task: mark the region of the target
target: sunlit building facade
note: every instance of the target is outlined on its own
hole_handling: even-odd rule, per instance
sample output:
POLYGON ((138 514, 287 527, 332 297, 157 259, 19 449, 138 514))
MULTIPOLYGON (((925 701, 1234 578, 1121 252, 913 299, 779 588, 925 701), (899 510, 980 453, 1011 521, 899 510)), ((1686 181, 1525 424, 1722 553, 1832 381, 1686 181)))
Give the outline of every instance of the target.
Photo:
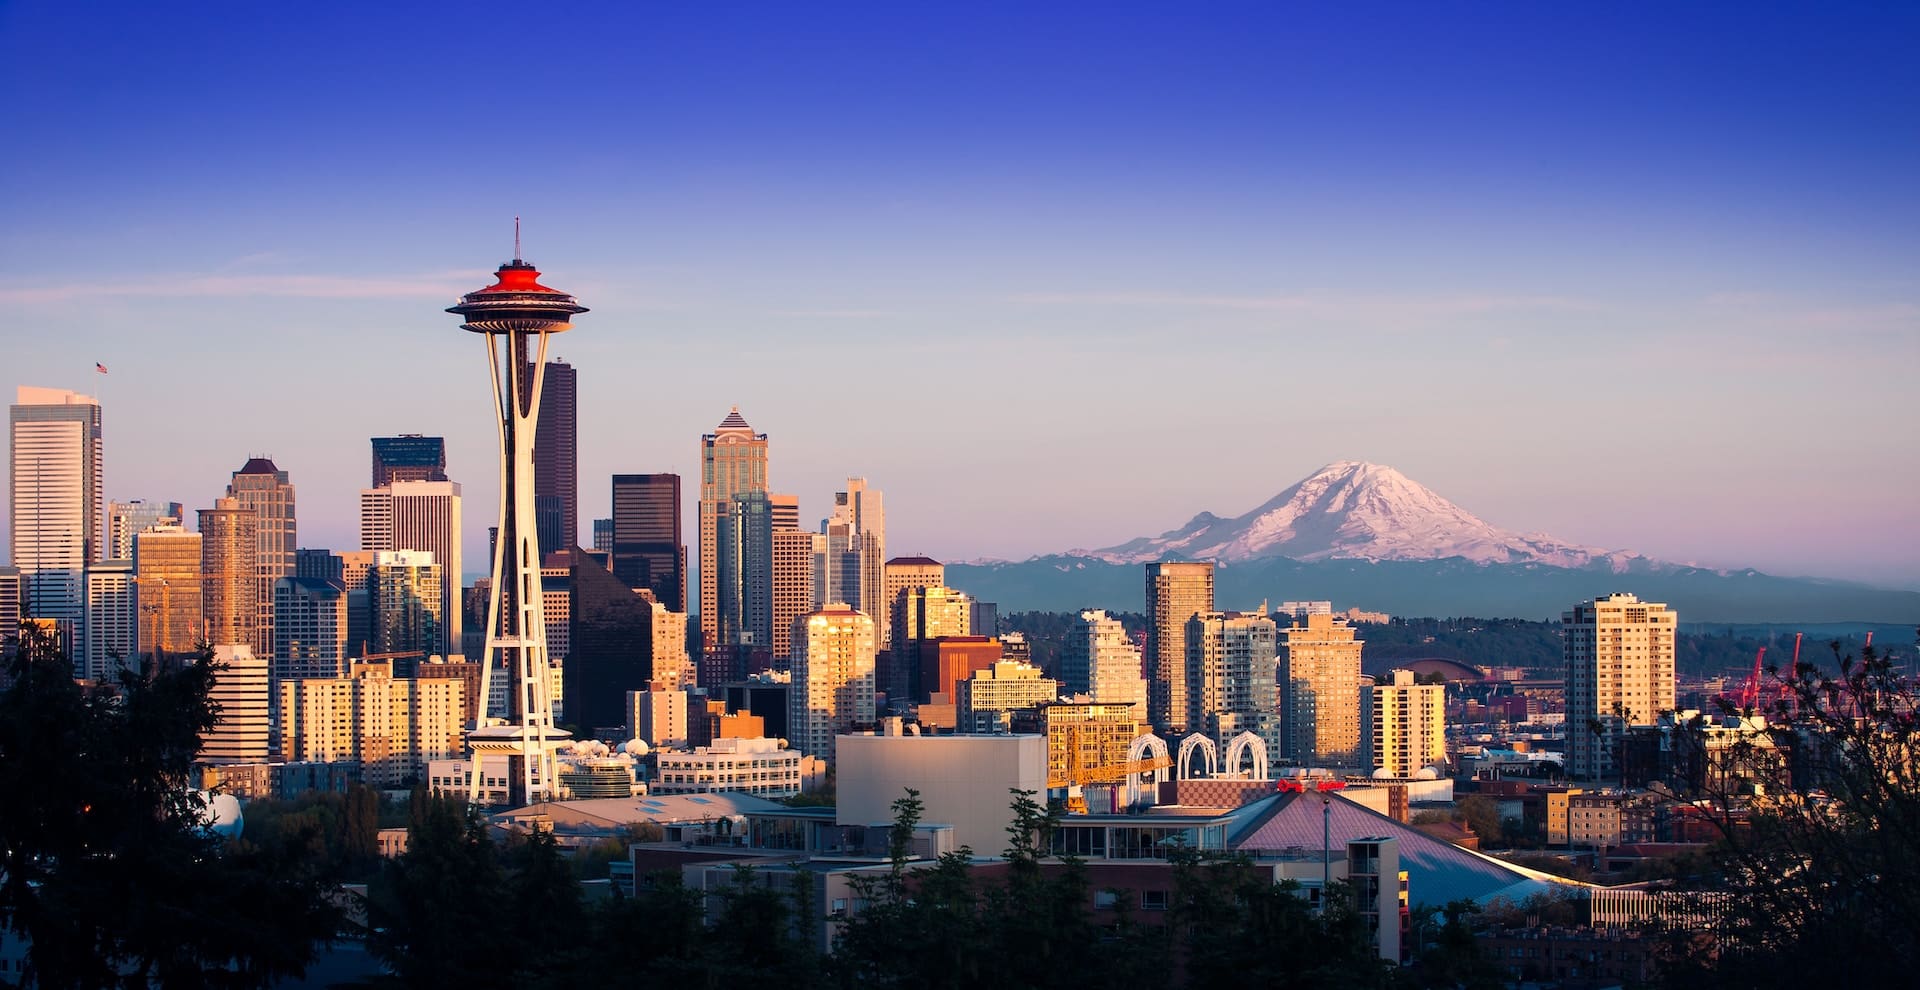
POLYGON ((797 619, 793 628, 791 653, 792 675, 789 697, 788 729, 792 745, 802 753, 831 762, 835 754, 835 736, 863 725, 871 725, 876 718, 874 677, 876 632, 872 618, 843 603, 835 603, 797 619))

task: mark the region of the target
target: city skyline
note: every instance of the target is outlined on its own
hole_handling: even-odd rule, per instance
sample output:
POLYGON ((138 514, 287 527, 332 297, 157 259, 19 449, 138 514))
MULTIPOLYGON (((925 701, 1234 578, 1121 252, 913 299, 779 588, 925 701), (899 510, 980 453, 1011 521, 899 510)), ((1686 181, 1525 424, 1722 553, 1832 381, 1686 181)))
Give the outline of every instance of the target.
MULTIPOLYGON (((781 12, 732 21, 689 10, 614 15, 567 70, 530 66, 485 98, 438 82, 440 53, 497 36, 507 22, 404 13, 320 60, 293 57, 314 13, 233 16, 12 6, 0 14, 0 80, 24 97, 17 134, 43 152, 0 165, 22 196, 0 238, 11 382, 95 394, 103 404, 106 497, 212 506, 236 464, 266 454, 301 488, 301 544, 350 549, 369 436, 446 436, 449 475, 483 506, 493 501, 490 434, 435 312, 509 255, 511 216, 526 216, 528 252, 595 305, 603 332, 556 348, 579 371, 580 525, 608 515, 606 479, 617 473, 697 473, 697 438, 734 405, 777 446, 768 483, 818 521, 846 476, 868 476, 893 502, 889 550, 958 561, 1105 546, 1171 529, 1201 510, 1234 516, 1333 460, 1388 463, 1502 527, 1667 559, 1914 587, 1920 453, 1902 433, 1901 371, 1920 356, 1920 304, 1913 292, 1920 143, 1910 129, 1920 72, 1903 53, 1915 14, 1889 10, 1822 18, 1812 47, 1806 11, 1508 11, 1476 19, 1408 9, 1388 23, 1334 10, 1239 11, 1202 21, 1149 12, 781 12), (498 163, 450 161, 437 150, 444 123, 482 112, 488 99, 556 115, 578 136, 567 154, 518 164, 504 198, 498 163), (809 378, 838 372, 894 390, 997 397, 927 416, 878 415, 862 390, 813 388, 809 378), (314 399, 293 416, 231 416, 224 391, 183 382, 272 378, 270 394, 314 399), (1583 449, 1626 434, 1655 438, 1633 471, 1610 470, 1583 449), (925 46, 920 65, 893 60, 879 41, 905 30, 925 46), (163 51, 214 51, 194 74, 172 73, 163 51), (1144 449, 1176 452, 1167 471, 1134 470, 1144 449)), ((468 526, 465 558, 485 560, 485 526, 468 526)))

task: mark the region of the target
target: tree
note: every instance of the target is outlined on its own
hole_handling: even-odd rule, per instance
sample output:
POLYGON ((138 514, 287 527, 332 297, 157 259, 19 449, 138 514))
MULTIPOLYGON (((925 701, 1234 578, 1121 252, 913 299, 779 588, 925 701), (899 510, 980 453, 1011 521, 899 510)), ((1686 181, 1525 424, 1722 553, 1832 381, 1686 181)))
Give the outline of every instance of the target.
POLYGON ((1766 727, 1753 727, 1717 757, 1740 774, 1707 773, 1708 778, 1729 781, 1698 800, 1721 837, 1700 873, 1675 886, 1695 890, 1696 910, 1718 918, 1718 957, 1708 960, 1679 932, 1671 963, 1675 977, 1706 986, 1796 986, 1809 973, 1851 985, 1903 985, 1920 966, 1920 861, 1911 844, 1920 831, 1920 692, 1906 660, 1868 645, 1856 656, 1835 642, 1830 666, 1801 661, 1792 671, 1768 670, 1780 697, 1761 711, 1766 727))
POLYGON ((218 667, 209 649, 175 664, 134 672, 121 667, 112 684, 84 691, 73 678, 69 660, 41 628, 23 623, 20 647, 8 668, 10 682, 0 694, 0 883, 0 916, 9 929, 29 941, 27 981, 43 986, 265 986, 303 973, 318 943, 331 937, 338 918, 325 899, 323 881, 301 856, 224 841, 212 831, 208 801, 195 789, 194 759, 217 714, 209 692, 218 667))

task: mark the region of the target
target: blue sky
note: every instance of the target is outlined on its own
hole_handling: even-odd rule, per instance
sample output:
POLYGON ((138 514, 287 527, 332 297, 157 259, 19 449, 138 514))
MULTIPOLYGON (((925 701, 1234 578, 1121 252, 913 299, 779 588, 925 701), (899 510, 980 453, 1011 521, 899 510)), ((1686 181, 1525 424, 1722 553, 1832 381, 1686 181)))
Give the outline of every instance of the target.
POLYGON ((443 433, 468 494, 469 554, 478 560, 495 495, 482 356, 442 309, 509 255, 512 216, 525 217, 527 257, 593 309, 557 347, 581 371, 583 519, 605 513, 609 473, 696 469, 698 437, 735 405, 772 439, 772 481, 817 518, 844 476, 863 474, 887 492, 891 550, 960 559, 1105 545, 1175 526, 1200 509, 1236 515, 1334 459, 1387 462, 1496 524, 1672 559, 1920 585, 1920 427, 1909 385, 1920 351, 1920 14, 1912 6, 1619 5, 928 5, 500 5, 56 4, 0 4, 0 92, 7 96, 0 259, 5 381, 100 390, 107 405, 109 495, 208 504, 248 454, 270 453, 300 486, 303 544, 348 547, 369 434, 443 433))

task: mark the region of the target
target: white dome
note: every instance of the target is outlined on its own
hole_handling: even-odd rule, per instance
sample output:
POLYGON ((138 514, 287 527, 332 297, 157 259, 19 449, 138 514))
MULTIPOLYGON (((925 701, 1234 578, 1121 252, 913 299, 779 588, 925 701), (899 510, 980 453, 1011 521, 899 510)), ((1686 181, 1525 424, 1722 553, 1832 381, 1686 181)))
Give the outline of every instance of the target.
POLYGON ((1371 776, 1375 779, 1393 779, 1394 775, 1389 768, 1383 766, 1377 768, 1373 771, 1371 776))
POLYGON ((202 791, 197 794, 210 813, 210 819, 207 830, 224 838, 238 837, 242 832, 244 824, 241 806, 237 798, 230 794, 212 794, 202 791))
POLYGON ((1435 780, 1439 778, 1439 773, 1432 767, 1424 767, 1415 774, 1415 779, 1424 780, 1435 780))
POLYGON ((645 740, 635 738, 626 742, 621 749, 632 756, 639 757, 647 755, 651 748, 645 740))

